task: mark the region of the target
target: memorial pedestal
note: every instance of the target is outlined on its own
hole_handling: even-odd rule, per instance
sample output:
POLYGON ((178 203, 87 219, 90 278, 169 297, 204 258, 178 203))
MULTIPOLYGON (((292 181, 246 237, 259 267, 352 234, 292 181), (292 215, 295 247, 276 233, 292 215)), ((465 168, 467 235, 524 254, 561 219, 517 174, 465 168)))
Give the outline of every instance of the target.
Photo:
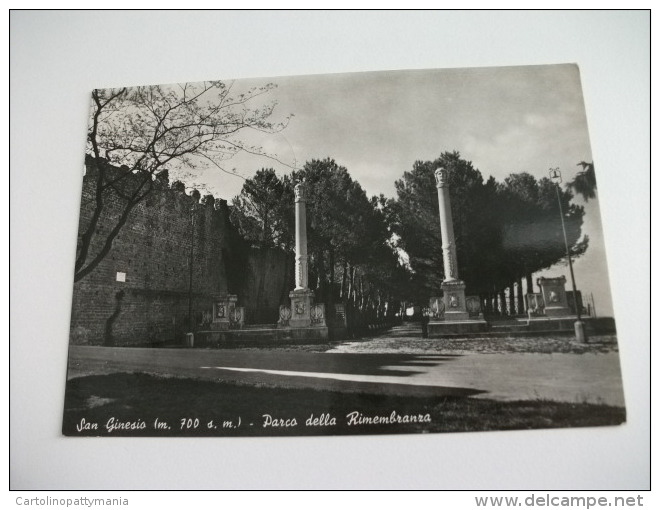
POLYGON ((304 289, 300 290, 295 290, 290 292, 289 296, 291 300, 291 315, 289 321, 289 326, 295 328, 304 327, 308 327, 312 325, 311 313, 313 304, 314 292, 308 289, 304 289))
POLYGON ((478 297, 474 296, 465 297, 465 284, 460 281, 442 282, 443 297, 432 297, 430 301, 430 318, 427 328, 428 338, 438 338, 456 336, 466 336, 485 333, 488 329, 488 324, 483 318, 478 297))
POLYGON ((242 307, 236 307, 237 295, 228 294, 220 296, 215 299, 213 304, 212 321, 210 325, 210 329, 216 331, 223 331, 242 325, 244 317, 242 307))
POLYGON ((538 285, 540 286, 545 306, 545 315, 548 317, 566 317, 572 315, 568 303, 565 288, 566 278, 563 276, 556 278, 546 278, 542 277, 537 280, 538 285))
POLYGON ((442 282, 441 286, 443 292, 443 300, 445 321, 460 321, 469 319, 469 314, 466 307, 465 292, 465 283, 459 280, 450 280, 442 282))

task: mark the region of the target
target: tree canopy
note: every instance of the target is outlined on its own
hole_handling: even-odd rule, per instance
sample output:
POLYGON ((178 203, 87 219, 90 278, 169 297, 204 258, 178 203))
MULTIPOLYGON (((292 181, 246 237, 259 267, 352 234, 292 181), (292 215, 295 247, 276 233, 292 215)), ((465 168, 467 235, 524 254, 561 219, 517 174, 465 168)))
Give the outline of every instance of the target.
POLYGON ((570 189, 583 197, 586 202, 590 199, 596 198, 596 188, 597 190, 594 164, 593 162, 589 163, 582 161, 576 165, 582 167, 582 171, 578 172, 575 178, 567 184, 570 189))
MULTIPOLYGON (((405 172, 402 179, 396 182, 397 198, 388 202, 389 216, 393 230, 398 236, 398 246, 408 254, 416 285, 425 297, 436 294, 444 277, 443 269, 437 193, 433 172, 439 165, 447 169, 451 200, 459 273, 472 293, 495 292, 558 262, 565 254, 556 187, 548 178, 538 180, 528 173, 512 174, 501 183, 497 183, 492 177, 485 181, 479 171, 468 161, 463 160, 457 152, 446 152, 434 161, 416 161, 411 172, 405 172)), ((572 193, 560 190, 569 243, 575 257, 586 250, 588 239, 580 240, 584 209, 571 203, 572 193)))
POLYGON ((310 286, 316 289, 320 299, 332 303, 337 293, 343 297, 350 295, 353 300, 377 299, 378 292, 394 291, 391 281, 395 272, 401 277, 404 272, 393 249, 388 243, 390 237, 384 209, 384 200, 376 197, 369 198, 359 183, 352 179, 347 169, 329 158, 322 160, 311 160, 301 169, 279 178, 272 169, 258 171, 253 178, 246 181, 240 194, 233 199, 232 219, 242 235, 256 247, 277 247, 293 251, 295 233, 293 187, 303 180, 307 191, 307 219, 310 286))
POLYGON ((245 180, 240 194, 234 198, 232 202, 231 219, 244 239, 254 247, 261 248, 281 248, 287 251, 291 251, 294 245, 295 225, 293 214, 293 206, 294 198, 293 187, 289 176, 278 177, 273 168, 258 170, 254 177, 245 180))
POLYGON ((547 178, 537 179, 527 172, 512 174, 499 183, 492 176, 485 181, 480 171, 456 152, 444 152, 434 161, 418 161, 395 183, 397 197, 389 200, 382 196, 369 198, 359 183, 352 179, 347 169, 330 159, 308 161, 302 169, 279 178, 272 169, 262 169, 246 182, 240 195, 234 198, 232 217, 242 236, 258 247, 278 247, 290 251, 294 250, 294 211, 293 186, 304 179, 307 190, 307 212, 310 285, 326 303, 337 294, 354 302, 374 299, 423 301, 439 292, 443 279, 442 245, 434 170, 440 166, 447 168, 459 271, 471 294, 497 293, 525 278, 530 286, 532 274, 555 264, 566 256, 559 211, 558 196, 561 201, 571 254, 578 257, 588 247, 588 237, 582 235, 584 208, 571 203, 573 196, 570 190, 561 190, 547 178), (399 260, 405 252, 408 264, 399 260))

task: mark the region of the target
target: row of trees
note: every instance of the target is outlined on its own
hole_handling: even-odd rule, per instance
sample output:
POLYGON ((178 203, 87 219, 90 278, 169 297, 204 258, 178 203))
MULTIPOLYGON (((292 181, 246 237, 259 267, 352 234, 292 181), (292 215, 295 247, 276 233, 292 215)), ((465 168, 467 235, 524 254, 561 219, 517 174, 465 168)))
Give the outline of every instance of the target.
MULTIPOLYGON (((397 247, 408 253, 410 266, 413 273, 413 285, 424 298, 437 293, 444 276, 442 269, 441 234, 438 219, 438 201, 433 172, 439 165, 448 169, 458 263, 460 276, 466 283, 470 293, 492 298, 503 293, 504 288, 522 287, 522 279, 526 280, 527 288, 532 289, 532 274, 551 266, 566 256, 559 212, 557 186, 547 178, 538 179, 527 173, 512 174, 499 183, 492 176, 485 181, 480 172, 456 152, 445 152, 437 160, 415 163, 412 171, 404 173, 403 178, 396 182, 397 198, 387 202, 388 219, 392 229, 397 235, 397 247)), ((583 254, 588 247, 588 237, 580 234, 585 209, 571 202, 573 194, 566 190, 559 190, 570 249, 573 258, 583 254)))
MULTIPOLYGON (((303 179, 308 187, 308 232, 310 260, 310 280, 325 303, 340 299, 359 308, 380 307, 398 300, 422 302, 437 292, 443 279, 441 242, 434 171, 440 165, 448 169, 460 275, 472 293, 491 295, 525 279, 531 289, 531 274, 557 263, 565 256, 557 202, 557 188, 547 179, 538 180, 528 173, 512 174, 502 182, 483 178, 482 174, 456 152, 446 152, 434 161, 418 161, 396 184, 397 198, 369 197, 347 170, 331 159, 308 161, 303 168, 280 177, 271 169, 262 169, 244 183, 242 191, 232 202, 232 220, 245 240, 255 247, 294 250, 293 185, 303 179)), ((197 172, 205 163, 221 170, 223 161, 242 151, 265 155, 261 147, 248 144, 242 132, 274 133, 286 127, 288 116, 278 122, 272 120, 275 105, 261 98, 272 90, 273 84, 240 92, 222 81, 164 87, 160 86, 97 90, 93 92, 87 151, 90 156, 121 172, 107 173, 104 164, 99 164, 91 221, 81 226, 76 264, 76 282, 92 272, 111 250, 113 241, 138 203, 151 193, 154 181, 169 166, 188 167, 197 172), (108 200, 124 202, 118 213, 108 214, 108 200)), ((595 197, 595 177, 593 163, 581 162, 583 170, 559 195, 565 215, 569 245, 574 256, 583 254, 589 239, 580 237, 584 210, 571 202, 573 190, 588 199, 595 197)))
POLYGON ((539 180, 527 173, 512 174, 500 183, 491 177, 485 181, 480 172, 456 152, 446 152, 434 161, 418 162, 396 182, 397 198, 368 197, 360 185, 352 179, 347 170, 331 159, 310 161, 299 171, 280 177, 271 169, 262 169, 245 182, 242 193, 233 200, 232 220, 244 238, 254 246, 264 248, 276 247, 289 251, 294 248, 294 211, 293 186, 304 179, 308 192, 308 250, 310 254, 310 281, 321 299, 327 303, 342 299, 362 309, 402 301, 426 302, 429 297, 437 294, 443 280, 441 239, 434 171, 439 165, 448 168, 459 271, 470 292, 486 298, 501 296, 505 288, 522 287, 522 281, 526 279, 527 289, 533 288, 532 274, 553 265, 565 257, 565 252, 557 195, 561 200, 571 253, 575 257, 585 253, 589 238, 580 234, 585 209, 572 203, 573 194, 567 190, 559 190, 547 177, 539 180))
POLYGON ((375 197, 368 198, 360 184, 353 180, 346 169, 331 159, 309 161, 302 169, 280 177, 271 169, 262 169, 244 183, 241 194, 233 199, 231 218, 243 237, 256 248, 278 248, 293 252, 295 243, 294 202, 293 189, 296 183, 304 180, 307 192, 307 215, 310 286, 316 289, 318 299, 330 304, 340 299, 360 309, 383 308, 395 298, 399 281, 405 283, 408 276, 391 244, 385 209, 385 199, 375 197))

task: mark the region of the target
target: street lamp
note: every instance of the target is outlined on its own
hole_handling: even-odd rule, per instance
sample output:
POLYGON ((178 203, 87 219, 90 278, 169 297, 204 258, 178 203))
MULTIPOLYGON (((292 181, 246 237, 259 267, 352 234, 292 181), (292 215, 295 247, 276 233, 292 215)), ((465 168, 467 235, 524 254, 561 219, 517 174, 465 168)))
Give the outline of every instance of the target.
POLYGON ((559 184, 562 182, 561 173, 558 167, 549 169, 550 180, 556 184, 556 189, 560 215, 566 251, 570 273, 573 295, 573 299, 576 311, 577 319, 574 325, 575 331, 576 341, 584 343, 586 339, 583 321, 581 319, 581 312, 579 304, 573 268, 572 261, 570 254, 565 225, 560 193, 560 188, 559 184))
POLYGON ((188 298, 188 331, 194 334, 192 306, 193 308, 193 283, 194 261, 194 248, 195 234, 196 220, 197 202, 195 201, 191 206, 190 210, 191 218, 191 235, 189 257, 189 275, 188 298))

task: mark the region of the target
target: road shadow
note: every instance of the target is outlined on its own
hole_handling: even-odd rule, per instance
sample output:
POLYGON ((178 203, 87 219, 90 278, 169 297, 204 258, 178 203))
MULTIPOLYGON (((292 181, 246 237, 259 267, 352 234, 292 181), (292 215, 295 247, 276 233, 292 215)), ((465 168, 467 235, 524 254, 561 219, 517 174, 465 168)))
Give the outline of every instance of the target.
POLYGON ((422 339, 422 329, 411 328, 409 329, 403 329, 397 330, 395 329, 389 330, 376 336, 376 338, 405 338, 422 339))
POLYGON ((310 389, 327 391, 342 394, 360 394, 366 397, 370 395, 405 397, 433 398, 442 397, 467 397, 487 393, 487 391, 472 388, 414 384, 372 381, 346 380, 329 377, 317 377, 297 376, 256 372, 235 372, 225 369, 219 368, 212 371, 216 373, 222 373, 222 381, 286 389, 310 389))
POLYGON ((319 356, 309 356, 304 353, 293 355, 289 353, 285 356, 276 355, 268 356, 244 356, 233 359, 229 358, 226 363, 223 362, 221 366, 229 368, 263 370, 344 374, 372 376, 386 376, 407 377, 426 372, 425 367, 433 367, 450 362, 462 356, 460 355, 391 354, 337 353, 325 353, 319 356))

